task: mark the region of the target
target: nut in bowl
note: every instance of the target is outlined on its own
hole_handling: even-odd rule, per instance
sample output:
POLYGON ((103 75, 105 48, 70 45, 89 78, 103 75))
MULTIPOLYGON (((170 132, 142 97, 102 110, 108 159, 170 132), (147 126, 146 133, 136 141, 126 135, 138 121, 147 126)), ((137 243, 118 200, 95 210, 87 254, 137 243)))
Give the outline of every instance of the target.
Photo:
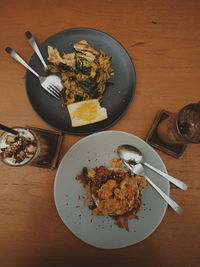
POLYGON ((18 131, 18 136, 10 133, 3 133, 0 138, 0 159, 5 163, 11 166, 22 166, 30 163, 34 158, 37 154, 39 150, 39 147, 38 140, 34 133, 29 129, 24 128, 20 127, 14 127, 14 130, 18 131))
POLYGON ((54 169, 57 165, 59 153, 63 137, 62 133, 52 131, 38 128, 34 127, 12 127, 14 128, 9 128, 13 133, 4 132, 0 137, 0 158, 2 162, 10 166, 24 166, 24 165, 54 169))

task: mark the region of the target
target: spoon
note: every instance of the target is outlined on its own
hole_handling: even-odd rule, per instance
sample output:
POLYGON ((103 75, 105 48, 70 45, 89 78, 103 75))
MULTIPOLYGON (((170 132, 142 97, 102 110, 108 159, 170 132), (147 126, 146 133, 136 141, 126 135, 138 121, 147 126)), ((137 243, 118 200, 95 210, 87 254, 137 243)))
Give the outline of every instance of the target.
POLYGON ((7 132, 11 133, 15 135, 18 135, 18 132, 17 131, 2 124, 0 124, 0 129, 1 129, 7 132))
POLYGON ((29 43, 34 50, 37 55, 42 63, 44 67, 45 70, 49 69, 48 68, 46 63, 43 57, 37 44, 34 37, 33 36, 30 31, 27 31, 26 30, 25 35, 27 38, 29 43))
POLYGON ((168 204, 176 213, 181 214, 182 214, 183 210, 177 203, 161 190, 155 183, 151 181, 151 179, 146 176, 142 164, 131 165, 129 164, 125 161, 124 163, 134 174, 143 176, 148 182, 160 195, 168 204))
POLYGON ((143 156, 139 149, 138 149, 135 147, 130 145, 124 144, 125 145, 121 145, 117 148, 117 152, 120 158, 124 160, 125 162, 129 163, 136 164, 140 163, 147 167, 151 169, 165 178, 169 181, 174 184, 178 187, 183 190, 187 190, 188 186, 183 182, 159 170, 143 160, 143 156))

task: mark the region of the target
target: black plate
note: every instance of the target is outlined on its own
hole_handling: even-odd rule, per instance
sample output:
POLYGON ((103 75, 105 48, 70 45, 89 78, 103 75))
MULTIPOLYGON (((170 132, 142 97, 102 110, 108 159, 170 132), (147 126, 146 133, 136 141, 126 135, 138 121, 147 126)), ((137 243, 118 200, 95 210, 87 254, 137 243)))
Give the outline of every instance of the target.
MULTIPOLYGON (((82 135, 88 134, 108 128, 121 117, 131 100, 135 90, 135 70, 129 55, 119 42, 109 35, 103 32, 94 29, 84 28, 75 28, 60 32, 47 39, 40 47, 41 52, 46 60, 48 56, 47 46, 50 45, 62 53, 68 53, 74 51, 72 44, 81 40, 87 40, 89 44, 97 50, 103 50, 107 55, 112 56, 111 62, 115 72, 115 74, 109 81, 113 83, 113 85, 108 86, 105 91, 104 96, 100 103, 102 107, 107 107, 108 119, 97 123, 79 127, 71 127, 71 122, 67 108, 63 107, 61 102, 51 96, 41 87, 38 79, 31 73, 27 70, 26 79, 26 88, 29 99, 36 113, 47 123, 58 130, 66 133, 82 135)), ((34 53, 29 63, 31 67, 37 71, 40 75, 45 75, 42 64, 35 53, 34 53)))

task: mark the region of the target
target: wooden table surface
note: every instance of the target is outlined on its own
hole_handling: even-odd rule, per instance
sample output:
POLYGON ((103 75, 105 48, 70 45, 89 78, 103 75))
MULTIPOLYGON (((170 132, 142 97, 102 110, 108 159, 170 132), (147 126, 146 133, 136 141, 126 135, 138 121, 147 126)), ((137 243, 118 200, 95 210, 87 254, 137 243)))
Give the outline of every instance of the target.
MULTIPOLYGON (((0 81, 1 109, 0 122, 9 126, 18 125, 23 126, 27 125, 54 130, 39 118, 32 108, 27 97, 25 87, 25 69, 15 62, 5 53, 4 48, 10 46, 16 49, 28 61, 33 52, 24 35, 25 30, 30 30, 36 37, 39 44, 50 36, 62 30, 78 27, 89 27, 104 31, 116 38, 124 45, 131 57, 135 66, 137 75, 137 83, 135 96, 124 116, 114 125, 109 129, 129 132, 145 139, 156 115, 159 110, 164 109, 173 112, 190 103, 197 102, 200 98, 200 0, 168 0, 164 1, 158 0, 107 0, 61 1, 42 0, 38 1, 22 0, 15 1, 7 0, 1 0, 0 7, 0 81)), ((0 266, 141 266, 199 266, 200 256, 200 233, 199 229, 200 221, 200 145, 189 145, 181 159, 176 159, 158 150, 170 174, 186 182, 189 186, 189 190, 185 192, 173 187, 170 193, 171 197, 183 207, 184 213, 180 216, 168 208, 162 222, 153 234, 143 241, 135 245, 126 248, 115 250, 107 250, 95 248, 82 242, 69 231, 64 225, 59 217, 55 207, 53 195, 53 187, 56 171, 34 167, 13 168, 0 164, 0 266)), ((60 160, 71 146, 83 137, 65 134, 60 156, 60 160)))

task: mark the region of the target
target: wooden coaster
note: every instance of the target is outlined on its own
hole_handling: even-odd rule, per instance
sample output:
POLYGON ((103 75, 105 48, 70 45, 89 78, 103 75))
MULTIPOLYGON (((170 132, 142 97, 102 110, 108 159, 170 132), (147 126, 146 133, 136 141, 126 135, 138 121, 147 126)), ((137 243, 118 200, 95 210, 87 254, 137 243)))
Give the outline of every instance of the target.
POLYGON ((177 158, 181 157, 183 153, 187 146, 188 145, 182 144, 177 144, 179 145, 173 144, 167 144, 162 141, 159 137, 157 133, 157 129, 158 125, 162 120, 167 118, 172 113, 165 110, 161 110, 157 115, 149 132, 146 138, 146 142, 157 149, 158 149, 165 153, 169 154, 169 155, 174 157, 177 158))
POLYGON ((39 156, 34 159, 30 164, 32 166, 55 169, 57 166, 61 145, 63 138, 63 133, 46 130, 33 127, 28 127, 35 132, 38 138, 41 145, 40 150, 39 156))

